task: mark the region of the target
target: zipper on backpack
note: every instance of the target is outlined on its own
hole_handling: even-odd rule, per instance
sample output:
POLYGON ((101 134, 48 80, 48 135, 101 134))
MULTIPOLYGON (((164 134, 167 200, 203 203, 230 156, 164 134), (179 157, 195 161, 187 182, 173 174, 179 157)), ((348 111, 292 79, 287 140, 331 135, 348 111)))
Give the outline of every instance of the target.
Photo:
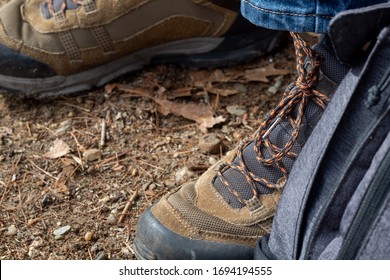
MULTIPOLYGON (((368 95, 365 101, 365 105, 366 105, 368 109, 376 105, 380 102, 382 92, 390 85, 390 66, 382 78, 379 82, 379 83, 371 87, 368 91, 368 95)), ((388 98, 386 103, 388 103, 388 98)))
MULTIPOLYGON (((344 166, 344 170, 343 174, 348 171, 352 163, 355 159, 358 152, 363 149, 363 144, 367 142, 376 128, 379 122, 383 122, 383 120, 389 113, 390 99, 390 95, 388 95, 385 102, 383 102, 383 106, 382 110, 378 110, 377 117, 372 120, 371 125, 368 125, 365 132, 361 135, 368 135, 368 137, 364 137, 360 139, 358 139, 353 149, 352 149, 344 166), (382 121, 379 120, 382 119, 382 121)), ((319 212, 316 219, 317 219, 313 228, 315 228, 310 235, 308 243, 308 248, 312 245, 315 237, 315 233, 327 210, 337 190, 335 188, 330 196, 330 198, 327 202, 319 212)), ((390 84, 390 68, 387 70, 378 84, 379 94, 382 94, 387 88, 390 84)), ((311 250, 312 249, 307 249, 304 254, 304 259, 308 259, 311 250)), ((340 185, 341 181, 344 180, 344 177, 336 184, 340 185)))
POLYGON ((371 182, 358 210, 357 211, 352 223, 347 233, 342 246, 339 252, 337 259, 345 259, 347 260, 356 259, 362 246, 365 242, 367 238, 372 226, 376 219, 378 213, 382 207, 385 200, 390 189, 389 185, 390 179, 390 151, 388 151, 377 172, 371 182))

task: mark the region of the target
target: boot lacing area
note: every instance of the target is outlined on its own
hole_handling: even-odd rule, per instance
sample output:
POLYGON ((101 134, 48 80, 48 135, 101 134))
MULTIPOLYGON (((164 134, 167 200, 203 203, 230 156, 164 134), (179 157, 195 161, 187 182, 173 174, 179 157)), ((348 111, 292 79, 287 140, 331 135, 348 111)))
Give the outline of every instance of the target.
MULTIPOLYGON (((64 17, 65 12, 68 8, 68 1, 66 0, 59 0, 57 1, 62 1, 60 8, 57 12, 55 9, 53 3, 56 0, 45 0, 46 5, 47 3, 47 8, 51 17, 58 17, 58 15, 62 15, 64 17)), ((96 4, 94 0, 68 0, 78 6, 83 6, 86 12, 90 12, 91 11, 96 10, 96 4)))
MULTIPOLYGON (((275 184, 264 178, 260 177, 248 170, 243 158, 243 149, 245 145, 242 145, 238 148, 235 160, 225 164, 224 168, 231 168, 243 174, 252 190, 253 196, 258 198, 259 194, 255 181, 271 189, 283 188, 288 177, 288 171, 281 161, 285 157, 296 158, 298 155, 291 150, 298 137, 302 123, 305 110, 309 99, 313 101, 324 110, 329 101, 329 97, 315 89, 318 83, 320 71, 319 67, 322 60, 320 56, 314 52, 300 36, 296 33, 291 32, 294 44, 296 56, 296 66, 298 77, 286 90, 280 103, 270 112, 268 116, 262 123, 255 138, 250 140, 255 140, 254 149, 258 163, 268 166, 273 165, 277 167, 283 175, 275 184), (268 136, 277 124, 281 123, 282 118, 288 120, 292 128, 289 140, 282 148, 275 145, 269 140, 268 136), (292 116, 292 110, 297 107, 296 117, 292 116), (266 158, 262 150, 266 148, 268 154, 266 158), (306 57, 309 65, 305 67, 305 61, 306 57)), ((218 169, 217 175, 221 181, 228 189, 244 206, 246 202, 242 197, 235 189, 227 179, 223 176, 222 169, 218 169)))

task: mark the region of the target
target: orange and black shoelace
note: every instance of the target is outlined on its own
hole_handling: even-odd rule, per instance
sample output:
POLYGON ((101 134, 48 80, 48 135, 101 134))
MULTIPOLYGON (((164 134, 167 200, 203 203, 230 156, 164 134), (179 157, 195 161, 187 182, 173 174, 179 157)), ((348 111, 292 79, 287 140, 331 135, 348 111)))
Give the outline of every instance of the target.
MULTIPOLYGON (((295 158, 299 155, 291 151, 298 137, 302 123, 306 106, 307 106, 309 98, 324 110, 329 101, 329 97, 315 89, 318 83, 320 71, 319 67, 322 60, 320 56, 316 54, 298 34, 291 32, 294 44, 296 56, 296 66, 298 77, 294 83, 287 88, 281 101, 269 114, 267 118, 261 124, 256 137, 254 147, 258 163, 268 166, 275 165, 281 172, 284 176, 279 179, 277 183, 273 183, 265 178, 259 176, 248 170, 243 159, 243 146, 239 147, 237 153, 235 163, 230 162, 225 165, 226 168, 231 168, 243 174, 251 187, 254 196, 258 196, 258 191, 256 186, 256 182, 273 189, 283 186, 287 180, 288 176, 288 171, 281 161, 285 157, 295 158), (279 124, 282 119, 287 119, 292 127, 292 131, 289 137, 289 141, 282 148, 275 145, 269 140, 268 136, 275 126, 279 124), (291 114, 292 110, 297 107, 297 113, 295 119, 291 114), (262 151, 265 147, 269 156, 265 157, 262 151), (307 57, 310 66, 305 68, 305 61, 307 57)), ((241 196, 223 175, 222 169, 220 169, 217 175, 221 181, 228 189, 241 203, 245 205, 245 201, 241 196)))

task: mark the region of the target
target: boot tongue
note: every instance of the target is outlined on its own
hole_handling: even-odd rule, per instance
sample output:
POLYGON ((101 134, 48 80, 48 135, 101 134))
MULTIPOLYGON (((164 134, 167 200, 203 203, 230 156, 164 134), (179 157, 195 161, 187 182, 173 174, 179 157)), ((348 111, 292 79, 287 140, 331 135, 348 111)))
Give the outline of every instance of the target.
MULTIPOLYGON (((67 1, 61 0, 53 0, 52 3, 53 9, 55 13, 61 11, 64 1, 66 5, 65 11, 66 10, 72 10, 76 9, 81 5, 75 3, 71 0, 65 0, 67 1)), ((49 8, 47 1, 44 1, 41 5, 41 11, 44 18, 49 19, 53 16, 50 11, 49 8)))

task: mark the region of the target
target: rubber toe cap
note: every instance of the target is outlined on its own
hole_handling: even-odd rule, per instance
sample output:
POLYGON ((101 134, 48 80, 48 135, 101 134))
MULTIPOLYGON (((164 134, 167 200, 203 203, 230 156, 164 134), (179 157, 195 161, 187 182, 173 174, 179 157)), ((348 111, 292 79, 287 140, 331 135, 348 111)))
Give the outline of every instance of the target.
POLYGON ((206 260, 229 259, 253 259, 254 248, 238 244, 232 244, 222 243, 205 240, 199 240, 181 236, 170 230, 160 223, 154 216, 149 207, 141 216, 137 224, 136 235, 134 243, 135 254, 138 259, 147 259, 151 260, 156 259, 160 260, 169 259, 183 260, 186 259, 202 259, 206 260))

